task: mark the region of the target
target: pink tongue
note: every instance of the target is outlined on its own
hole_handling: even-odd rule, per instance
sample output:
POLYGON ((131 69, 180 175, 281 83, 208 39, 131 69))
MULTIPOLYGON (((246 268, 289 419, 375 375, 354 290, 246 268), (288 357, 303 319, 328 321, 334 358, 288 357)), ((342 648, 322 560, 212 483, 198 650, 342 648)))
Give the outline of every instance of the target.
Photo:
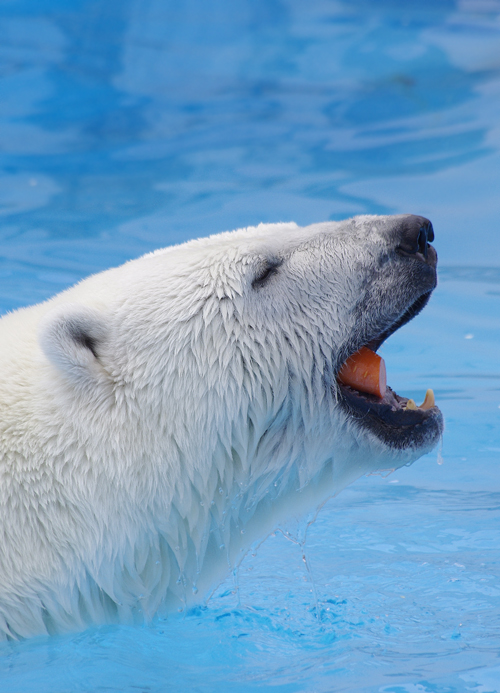
POLYGON ((363 347, 347 359, 340 371, 337 379, 342 383, 362 392, 383 398, 386 392, 387 385, 386 370, 384 360, 377 354, 366 347, 363 347))

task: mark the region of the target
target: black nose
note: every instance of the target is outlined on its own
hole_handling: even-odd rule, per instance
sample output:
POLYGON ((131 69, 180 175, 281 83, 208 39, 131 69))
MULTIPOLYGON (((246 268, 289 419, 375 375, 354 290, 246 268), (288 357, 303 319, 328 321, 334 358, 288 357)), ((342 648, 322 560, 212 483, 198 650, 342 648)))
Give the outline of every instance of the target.
POLYGON ((427 219, 423 217, 414 215, 408 215, 402 222, 398 229, 399 239, 397 249, 404 254, 414 255, 420 253, 426 260, 428 253, 428 244, 434 240, 434 233, 432 223, 427 219))

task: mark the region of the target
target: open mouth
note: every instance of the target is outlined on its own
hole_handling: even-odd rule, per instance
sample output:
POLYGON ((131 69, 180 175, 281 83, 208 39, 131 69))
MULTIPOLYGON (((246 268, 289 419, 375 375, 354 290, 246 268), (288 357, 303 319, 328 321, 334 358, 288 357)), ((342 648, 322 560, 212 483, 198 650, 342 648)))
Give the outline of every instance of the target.
POLYGON ((418 298, 390 328, 366 344, 348 358, 340 370, 337 380, 341 397, 340 403, 350 416, 357 420, 359 425, 368 429, 387 445, 395 449, 432 447, 437 441, 443 431, 443 418, 440 410, 436 405, 433 391, 428 389, 423 403, 419 406, 411 399, 399 395, 385 384, 385 365, 375 352, 387 338, 421 311, 428 301, 431 291, 418 298))

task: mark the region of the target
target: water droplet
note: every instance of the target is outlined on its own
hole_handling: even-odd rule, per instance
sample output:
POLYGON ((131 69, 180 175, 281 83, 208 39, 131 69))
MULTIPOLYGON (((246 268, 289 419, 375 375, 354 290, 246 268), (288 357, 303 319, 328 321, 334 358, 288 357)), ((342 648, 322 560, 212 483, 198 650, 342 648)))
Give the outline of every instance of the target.
POLYGON ((221 544, 219 547, 221 550, 225 548, 225 544, 221 544))
POLYGON ((198 592, 198 588, 194 585, 193 584, 192 590, 193 594, 197 594, 198 592))
POLYGON ((243 535, 244 533, 245 535, 245 531, 243 528, 240 533, 243 535))
POLYGON ((219 490, 219 494, 223 495, 221 494, 223 494, 223 490, 220 486, 219 490))

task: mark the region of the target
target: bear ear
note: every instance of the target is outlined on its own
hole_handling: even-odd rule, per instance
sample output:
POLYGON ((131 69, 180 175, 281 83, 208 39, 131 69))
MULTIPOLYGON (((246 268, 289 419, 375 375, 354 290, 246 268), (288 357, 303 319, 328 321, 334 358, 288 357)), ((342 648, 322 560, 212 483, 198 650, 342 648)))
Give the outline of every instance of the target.
POLYGON ((82 383, 89 380, 102 379, 104 370, 99 359, 101 350, 106 340, 108 332, 103 316, 95 310, 76 304, 65 304, 50 311, 40 322, 38 332, 38 340, 43 352, 50 362, 66 375, 70 380, 82 383))

